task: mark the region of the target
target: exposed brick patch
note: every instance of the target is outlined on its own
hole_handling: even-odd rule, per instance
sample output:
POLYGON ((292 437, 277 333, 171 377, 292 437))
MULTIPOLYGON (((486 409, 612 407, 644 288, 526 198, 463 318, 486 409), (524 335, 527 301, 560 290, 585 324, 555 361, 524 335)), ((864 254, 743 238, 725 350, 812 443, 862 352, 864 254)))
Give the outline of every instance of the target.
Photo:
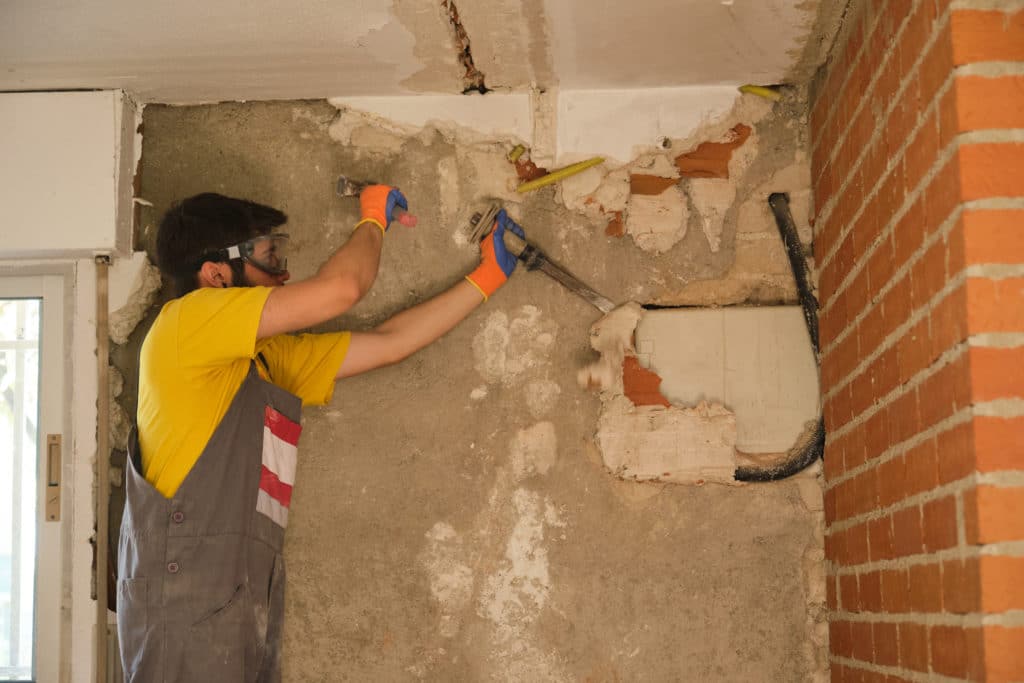
POLYGON ((611 213, 611 217, 608 222, 605 230, 605 234, 610 237, 620 238, 625 235, 625 226, 622 211, 615 211, 611 213))
POLYGON ((630 174, 630 193, 634 195, 658 195, 677 183, 678 179, 646 174, 630 174))
POLYGON ((636 406, 649 405, 657 405, 669 407, 671 403, 660 393, 660 386, 663 380, 660 376, 653 372, 640 366, 639 362, 635 357, 627 356, 623 362, 623 377, 624 393, 636 406))
POLYGON ((729 178, 728 164, 734 151, 746 141, 751 132, 751 128, 743 124, 737 124, 730 132, 727 140, 719 142, 703 142, 694 151, 682 154, 676 157, 675 162, 681 176, 689 178, 729 178))

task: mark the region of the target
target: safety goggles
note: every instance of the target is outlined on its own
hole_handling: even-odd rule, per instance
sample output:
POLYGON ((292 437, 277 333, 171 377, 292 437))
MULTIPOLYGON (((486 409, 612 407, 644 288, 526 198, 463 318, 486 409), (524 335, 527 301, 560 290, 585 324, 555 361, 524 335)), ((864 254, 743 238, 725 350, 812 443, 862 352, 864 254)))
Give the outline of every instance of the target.
POLYGON ((287 271, 287 250, 289 235, 285 233, 272 233, 270 234, 254 238, 229 247, 224 250, 228 259, 242 259, 265 273, 272 275, 281 275, 287 271))

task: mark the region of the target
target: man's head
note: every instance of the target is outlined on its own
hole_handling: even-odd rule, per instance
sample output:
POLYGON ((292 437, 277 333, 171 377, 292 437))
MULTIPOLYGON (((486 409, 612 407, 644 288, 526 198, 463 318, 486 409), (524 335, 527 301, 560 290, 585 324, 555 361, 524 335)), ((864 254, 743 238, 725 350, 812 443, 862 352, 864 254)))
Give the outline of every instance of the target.
POLYGON ((156 253, 159 268, 174 281, 177 296, 181 296, 197 288, 207 286, 246 286, 255 284, 272 286, 282 284, 289 276, 278 250, 283 244, 283 239, 259 239, 272 237, 274 228, 284 224, 287 219, 284 213, 271 207, 214 193, 202 193, 173 204, 161 221, 156 240, 156 253))

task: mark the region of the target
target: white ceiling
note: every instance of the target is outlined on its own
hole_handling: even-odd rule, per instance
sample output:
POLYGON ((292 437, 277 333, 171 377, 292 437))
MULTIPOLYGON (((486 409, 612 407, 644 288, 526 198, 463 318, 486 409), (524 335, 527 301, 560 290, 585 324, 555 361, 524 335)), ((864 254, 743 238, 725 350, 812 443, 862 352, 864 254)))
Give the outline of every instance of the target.
MULTIPOLYGON (((0 91, 123 88, 145 102, 193 103, 203 101, 281 99, 461 92, 463 85, 451 26, 441 0, 183 0, 173 2, 142 0, 0 0, 0 91)), ((819 5, 837 0, 531 0, 454 0, 470 43, 475 66, 484 73, 487 87, 512 92, 535 86, 568 89, 639 88, 718 84, 773 83, 791 79, 808 46, 820 41, 819 5)))

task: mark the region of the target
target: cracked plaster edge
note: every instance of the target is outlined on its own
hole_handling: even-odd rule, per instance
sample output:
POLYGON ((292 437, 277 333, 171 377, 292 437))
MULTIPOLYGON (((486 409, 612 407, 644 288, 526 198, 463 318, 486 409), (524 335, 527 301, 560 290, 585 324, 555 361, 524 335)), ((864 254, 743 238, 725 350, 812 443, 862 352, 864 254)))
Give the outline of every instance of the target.
POLYGON ((608 313, 592 325, 590 335, 591 347, 601 355, 598 360, 578 370, 577 380, 581 388, 598 390, 601 402, 601 410, 595 429, 594 439, 606 470, 618 480, 633 483, 664 483, 702 485, 707 482, 741 487, 746 484, 732 478, 703 478, 693 481, 674 479, 642 478, 638 479, 621 476, 609 466, 600 437, 600 430, 611 420, 618 416, 641 414, 664 417, 670 421, 673 417, 690 418, 694 416, 711 417, 731 417, 733 426, 733 471, 736 463, 735 438, 735 413, 719 403, 702 402, 692 406, 637 406, 625 395, 622 376, 624 359, 628 356, 636 356, 635 331, 644 314, 643 308, 637 302, 628 302, 608 313))

